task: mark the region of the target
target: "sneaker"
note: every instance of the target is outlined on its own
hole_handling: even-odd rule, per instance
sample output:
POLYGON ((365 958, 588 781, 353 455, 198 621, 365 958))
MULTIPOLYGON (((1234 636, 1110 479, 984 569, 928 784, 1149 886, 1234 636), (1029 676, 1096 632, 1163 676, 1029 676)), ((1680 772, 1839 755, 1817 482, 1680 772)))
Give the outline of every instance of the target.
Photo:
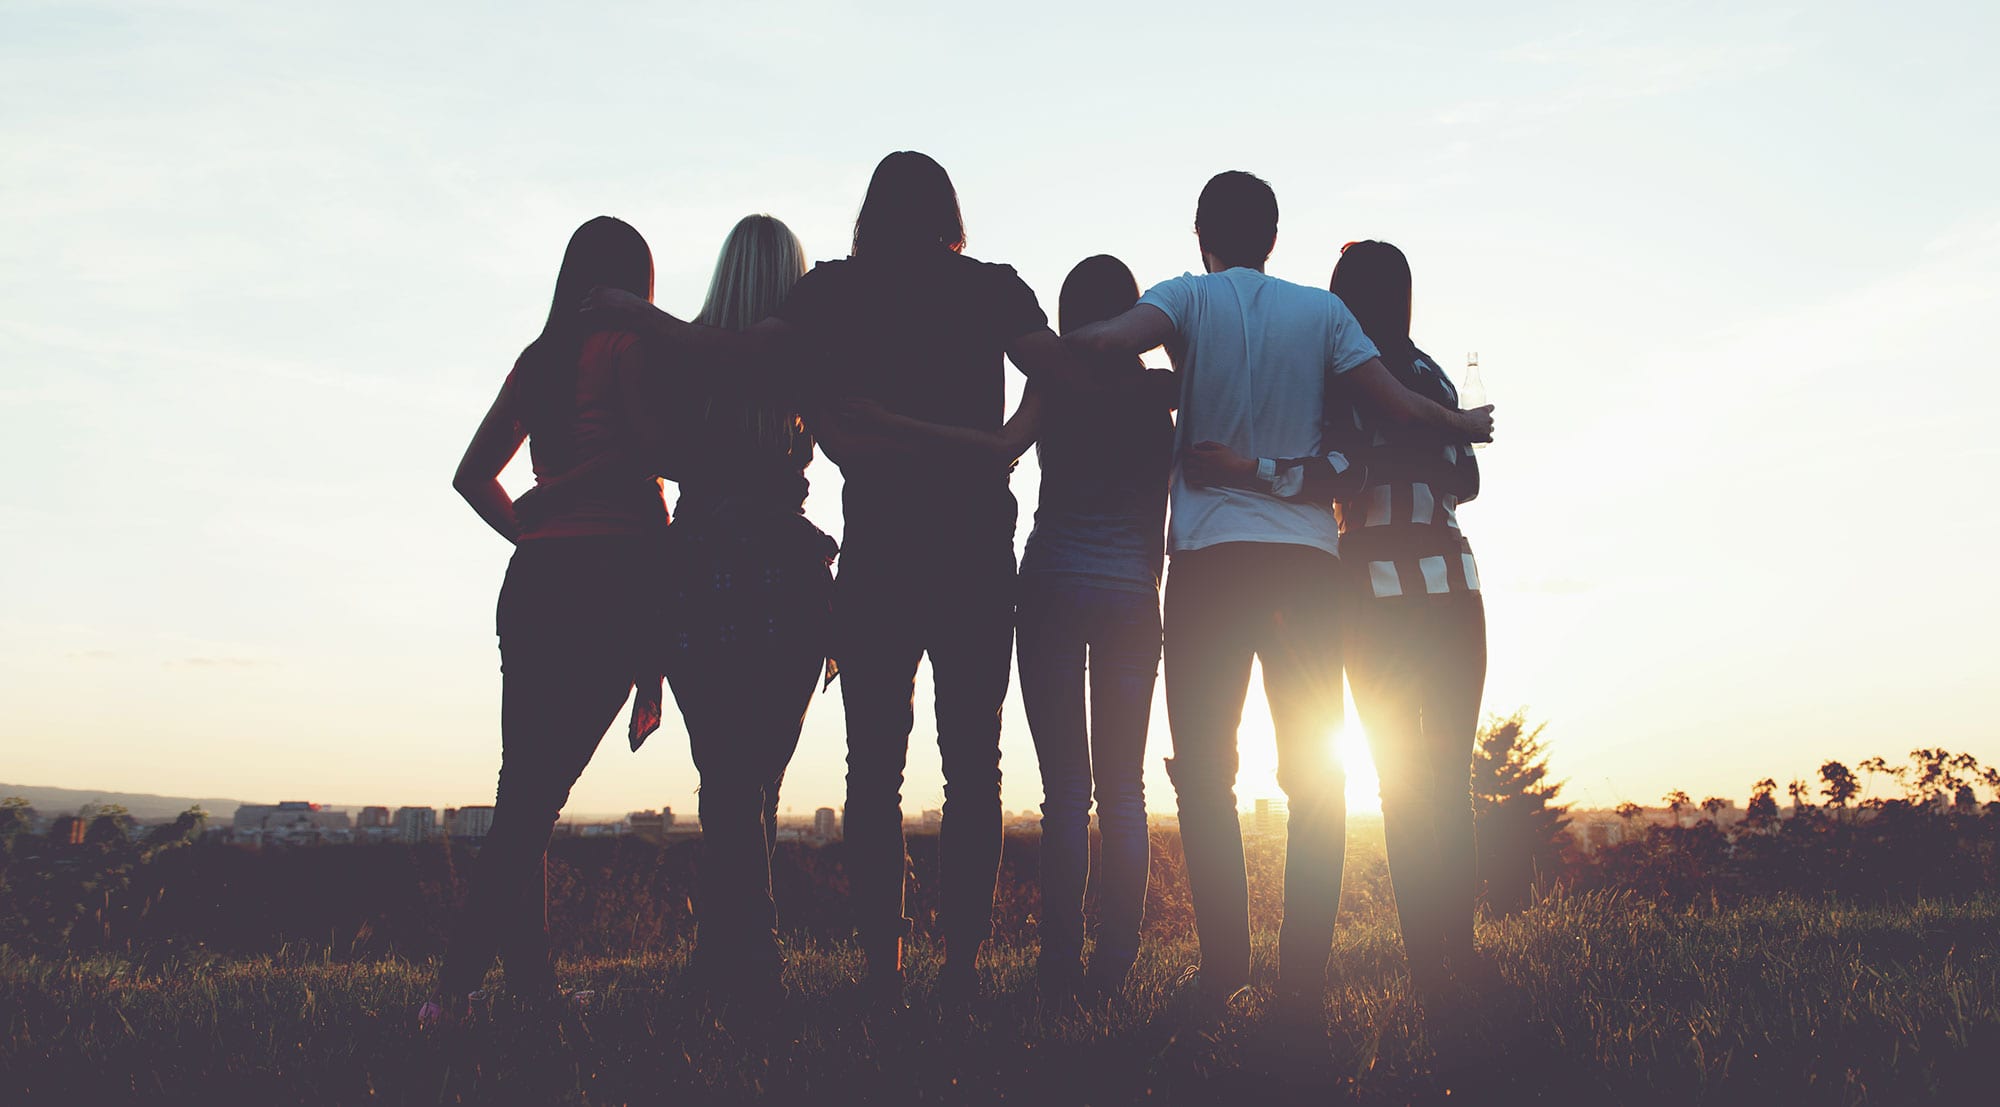
POLYGON ((982 983, 975 963, 963 960, 947 959, 938 976, 934 991, 935 998, 940 1005, 955 1006, 969 1004, 979 999, 982 992, 982 983))
POLYGON ((435 993, 421 1004, 416 1016, 419 1029, 425 1031, 440 1031, 454 1029, 464 1024, 470 1018, 470 1006, 469 997, 448 997, 435 993))
POLYGON ((1198 966, 1191 966, 1184 970, 1177 982, 1169 1002, 1170 1008, 1198 1021, 1218 1021, 1240 1005, 1249 992, 1248 983, 1232 982, 1215 983, 1204 979, 1198 966))

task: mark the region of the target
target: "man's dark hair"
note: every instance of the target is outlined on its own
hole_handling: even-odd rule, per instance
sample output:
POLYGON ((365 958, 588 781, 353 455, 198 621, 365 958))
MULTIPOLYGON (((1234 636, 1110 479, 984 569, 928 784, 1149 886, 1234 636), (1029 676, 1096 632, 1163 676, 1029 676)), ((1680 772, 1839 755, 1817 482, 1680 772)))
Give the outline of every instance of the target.
POLYGON ((1199 243, 1204 252, 1215 256, 1227 265, 1259 266, 1268 258, 1274 245, 1278 221, 1278 206, 1272 187, 1259 177, 1244 171, 1227 171, 1211 177, 1199 196, 1195 221, 1199 243))
POLYGON ((851 252, 855 257, 920 254, 942 247, 951 251, 963 251, 966 236, 954 186, 944 168, 927 155, 913 151, 897 151, 884 157, 874 172, 855 224, 851 252))

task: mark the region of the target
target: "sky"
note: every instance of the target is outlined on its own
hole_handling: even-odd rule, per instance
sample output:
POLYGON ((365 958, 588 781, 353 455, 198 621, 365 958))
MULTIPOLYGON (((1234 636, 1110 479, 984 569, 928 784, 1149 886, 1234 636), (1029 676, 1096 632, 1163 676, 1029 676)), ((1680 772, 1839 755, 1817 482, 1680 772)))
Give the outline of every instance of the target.
MULTIPOLYGON (((1940 745, 2000 762, 2000 726, 1989 706, 2000 595, 1990 571, 2000 528, 1967 482, 2000 461, 1987 422, 2000 337, 2000 87, 1989 55, 2000 21, 1992 5, 1570 3, 1301 6, 852 5, 98 3, 0 3, 0 667, 0 781, 269 801, 454 805, 489 801, 500 748, 493 604, 509 550, 449 488, 455 462, 520 347, 539 329, 566 236, 598 213, 625 217, 652 243, 660 304, 684 316, 697 308, 725 231, 750 211, 779 215, 817 258, 841 257, 869 173, 884 152, 923 149, 954 175, 975 257, 1014 264, 1050 309, 1069 265, 1096 252, 1121 256, 1145 284, 1201 267, 1190 228, 1200 184, 1225 168, 1271 180, 1282 209, 1272 274, 1323 288, 1342 242, 1377 237, 1402 246, 1416 271, 1416 341, 1449 368, 1477 349, 1500 435, 1482 457, 1485 492, 1460 515, 1480 560, 1492 653, 1485 708, 1542 722, 1564 798, 1589 806, 1655 802, 1669 789, 1742 798, 1756 779, 1810 777, 1821 763, 1940 745)), ((572 813, 694 807, 696 777, 671 708, 667 727, 637 756, 613 734, 571 796, 572 813)), ((840 802, 843 751, 838 685, 812 705, 782 801, 795 814, 840 802)), ((1034 808, 1041 790, 1017 693, 1003 716, 1004 806, 1034 808)), ((914 811, 942 799, 924 673, 904 801, 914 811)), ((1254 693, 1243 732, 1242 800, 1275 794, 1267 717, 1254 693)), ((1171 811, 1166 718, 1156 710, 1148 756, 1148 805, 1171 811)), ((810 517, 838 536, 838 471, 813 464, 810 517)), ((1031 455, 1014 477, 1025 540, 1039 479, 1031 455)))

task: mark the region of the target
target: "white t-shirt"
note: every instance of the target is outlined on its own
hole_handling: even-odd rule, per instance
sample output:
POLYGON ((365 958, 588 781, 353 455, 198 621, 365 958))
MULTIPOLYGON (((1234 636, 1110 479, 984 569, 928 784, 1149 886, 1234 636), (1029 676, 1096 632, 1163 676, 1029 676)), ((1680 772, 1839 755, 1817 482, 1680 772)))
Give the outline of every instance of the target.
POLYGON ((1188 485, 1178 458, 1196 442, 1213 440, 1251 458, 1298 457, 1328 453, 1322 438, 1328 380, 1379 355, 1346 306, 1334 294, 1240 267, 1213 274, 1188 274, 1153 285, 1140 300, 1166 313, 1176 332, 1166 345, 1181 382, 1168 551, 1181 552, 1228 542, 1297 543, 1338 555, 1338 530, 1330 506, 1290 501, 1247 489, 1188 485))

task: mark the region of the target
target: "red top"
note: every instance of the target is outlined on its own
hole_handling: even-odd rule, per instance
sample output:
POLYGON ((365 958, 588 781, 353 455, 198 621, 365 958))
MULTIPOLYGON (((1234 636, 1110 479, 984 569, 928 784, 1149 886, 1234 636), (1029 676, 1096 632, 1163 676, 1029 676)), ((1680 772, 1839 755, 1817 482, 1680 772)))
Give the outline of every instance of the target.
MULTIPOLYGON (((576 407, 570 435, 533 436, 530 441, 531 464, 538 482, 561 474, 597 457, 627 446, 636 457, 639 444, 628 442, 629 425, 621 416, 621 404, 646 402, 643 397, 621 395, 619 366, 622 359, 639 357, 636 335, 621 331, 601 331, 588 336, 581 350, 577 372, 576 407)), ((521 540, 654 533, 670 521, 659 478, 634 476, 628 480, 592 480, 583 483, 555 514, 521 535, 521 540)))

